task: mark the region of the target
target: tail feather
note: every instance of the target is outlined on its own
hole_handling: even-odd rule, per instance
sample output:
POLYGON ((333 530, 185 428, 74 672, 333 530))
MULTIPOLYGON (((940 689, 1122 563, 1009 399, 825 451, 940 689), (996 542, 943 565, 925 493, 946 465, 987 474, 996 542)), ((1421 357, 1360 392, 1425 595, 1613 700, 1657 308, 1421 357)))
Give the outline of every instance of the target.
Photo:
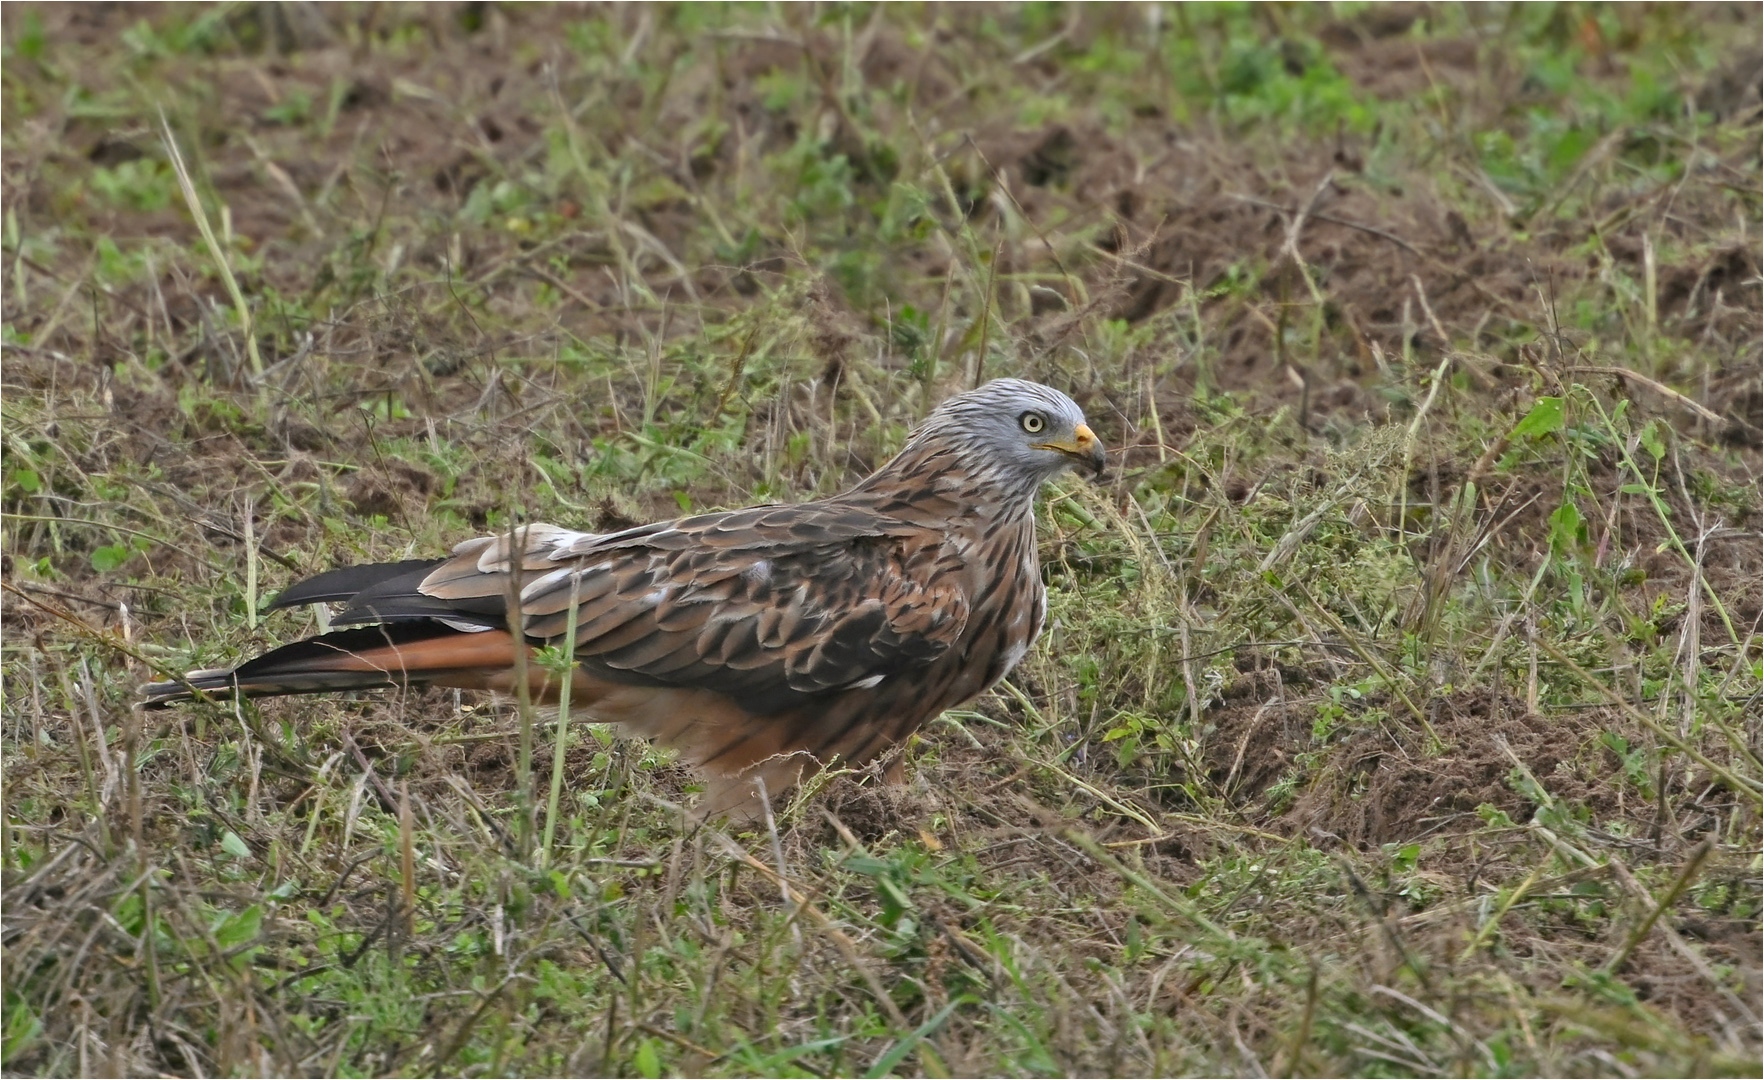
POLYGON ((183 681, 154 682, 143 687, 144 706, 156 708, 195 698, 194 690, 222 697, 237 693, 252 697, 418 686, 453 676, 507 667, 513 662, 512 639, 504 632, 465 633, 434 622, 411 621, 337 631, 285 645, 231 669, 206 669, 190 672, 183 681))

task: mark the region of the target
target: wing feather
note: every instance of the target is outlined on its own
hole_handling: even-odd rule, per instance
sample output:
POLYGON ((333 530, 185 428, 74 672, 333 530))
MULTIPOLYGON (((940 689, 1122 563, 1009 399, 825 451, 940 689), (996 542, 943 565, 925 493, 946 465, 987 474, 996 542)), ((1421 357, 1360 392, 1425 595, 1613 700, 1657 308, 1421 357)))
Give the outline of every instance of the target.
POLYGON ((765 712, 806 701, 819 694, 910 673, 940 656, 960 634, 968 614, 961 561, 939 534, 863 509, 814 503, 711 514, 609 534, 577 533, 544 524, 526 527, 526 549, 511 560, 507 534, 462 543, 415 588, 431 608, 458 605, 479 618, 506 603, 510 566, 522 566, 521 611, 527 637, 555 642, 563 639, 573 606, 578 659, 589 673, 635 684, 702 689, 729 695, 749 709, 765 712))

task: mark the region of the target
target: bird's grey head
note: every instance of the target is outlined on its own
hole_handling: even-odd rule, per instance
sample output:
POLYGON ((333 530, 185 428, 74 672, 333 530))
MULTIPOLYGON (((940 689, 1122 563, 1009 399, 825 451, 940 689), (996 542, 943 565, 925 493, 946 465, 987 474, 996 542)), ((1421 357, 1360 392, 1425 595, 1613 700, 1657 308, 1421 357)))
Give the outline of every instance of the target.
POLYGON ((1082 467, 1100 475, 1105 462, 1104 448, 1087 424, 1079 406, 1067 395, 1048 386, 1017 379, 997 379, 971 391, 951 397, 938 406, 915 434, 914 443, 933 438, 954 444, 968 463, 1014 488, 1027 488, 1030 495, 1038 485, 1069 467, 1082 467))

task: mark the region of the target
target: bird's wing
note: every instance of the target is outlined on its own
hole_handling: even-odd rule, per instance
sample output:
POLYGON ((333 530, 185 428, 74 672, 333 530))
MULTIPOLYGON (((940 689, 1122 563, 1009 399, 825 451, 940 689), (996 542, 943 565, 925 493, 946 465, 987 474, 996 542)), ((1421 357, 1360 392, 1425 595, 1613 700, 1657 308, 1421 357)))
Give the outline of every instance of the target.
MULTIPOLYGON (((516 532, 520 567, 518 600, 525 637, 561 644, 573 609, 577 658, 588 672, 617 682, 711 690, 731 697, 756 714, 775 712, 827 691, 860 688, 919 669, 947 651, 966 623, 968 611, 959 556, 940 534, 859 509, 822 502, 713 514, 608 534, 586 534, 538 524, 516 532)), ((503 628, 511 595, 511 539, 507 534, 470 540, 415 582, 409 574, 358 594, 337 624, 432 617, 464 630, 503 628)))

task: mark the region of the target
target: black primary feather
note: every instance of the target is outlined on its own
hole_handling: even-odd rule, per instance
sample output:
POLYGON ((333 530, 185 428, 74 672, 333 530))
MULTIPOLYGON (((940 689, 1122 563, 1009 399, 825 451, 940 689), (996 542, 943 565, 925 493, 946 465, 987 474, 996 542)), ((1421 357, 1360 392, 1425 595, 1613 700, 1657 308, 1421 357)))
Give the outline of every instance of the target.
POLYGON ((328 602, 351 602, 364 591, 408 578, 411 592, 427 573, 447 559, 429 558, 379 564, 367 564, 338 568, 297 582, 281 592, 264 610, 271 610, 328 602))

